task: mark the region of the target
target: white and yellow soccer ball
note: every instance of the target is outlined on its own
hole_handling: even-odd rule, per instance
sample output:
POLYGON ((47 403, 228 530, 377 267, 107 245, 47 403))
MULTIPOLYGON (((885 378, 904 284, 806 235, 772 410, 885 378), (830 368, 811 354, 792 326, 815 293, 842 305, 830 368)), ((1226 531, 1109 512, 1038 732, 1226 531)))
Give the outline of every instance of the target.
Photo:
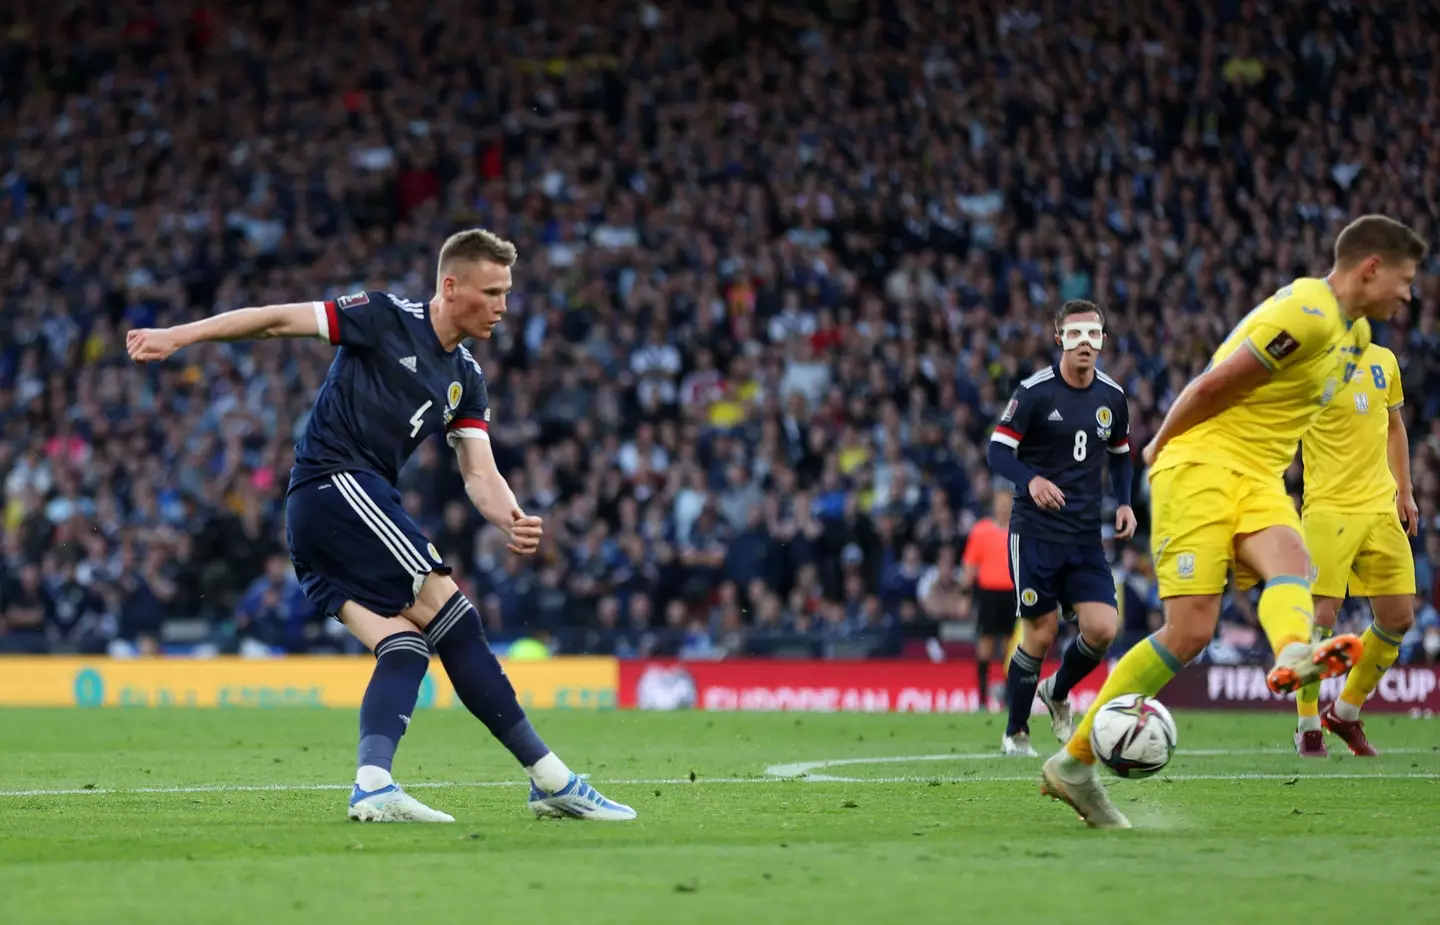
POLYGON ((1097 758, 1119 777, 1133 779, 1148 777, 1160 771, 1169 763, 1177 745, 1177 731, 1174 720, 1167 708, 1154 698, 1139 694, 1125 694, 1106 703, 1098 710, 1091 731, 1091 744, 1097 758))

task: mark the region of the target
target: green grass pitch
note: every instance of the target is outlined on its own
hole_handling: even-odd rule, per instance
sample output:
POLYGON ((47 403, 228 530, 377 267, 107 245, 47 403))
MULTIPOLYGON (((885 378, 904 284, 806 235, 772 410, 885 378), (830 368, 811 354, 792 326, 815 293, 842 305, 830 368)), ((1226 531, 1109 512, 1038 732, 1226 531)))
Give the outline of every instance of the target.
MULTIPOLYGON (((1064 807, 1038 795, 1038 762, 998 758, 999 718, 983 716, 540 712, 535 723, 552 747, 610 795, 637 807, 640 820, 622 825, 535 821, 525 806, 526 789, 509 756, 463 711, 422 712, 402 745, 396 777, 417 795, 460 820, 451 826, 366 826, 344 820, 356 719, 348 710, 121 710, 0 711, 0 922, 22 925, 214 925, 525 923, 881 925, 885 923, 1221 923, 1433 921, 1440 915, 1440 725, 1431 720, 1372 718, 1369 730, 1383 757, 1302 762, 1290 753, 1290 719, 1282 715, 1180 714, 1181 751, 1160 778, 1113 784, 1112 792, 1137 829, 1127 832, 1090 832, 1064 807)), ((1037 717, 1036 740, 1046 752, 1054 743, 1037 717)))

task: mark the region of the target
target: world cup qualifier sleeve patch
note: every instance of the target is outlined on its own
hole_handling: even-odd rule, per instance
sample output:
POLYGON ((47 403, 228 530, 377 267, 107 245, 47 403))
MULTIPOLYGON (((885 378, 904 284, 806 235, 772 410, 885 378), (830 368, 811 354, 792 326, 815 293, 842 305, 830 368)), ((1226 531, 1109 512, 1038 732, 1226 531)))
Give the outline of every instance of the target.
POLYGON ((340 310, 346 310, 361 305, 369 304, 369 297, 367 292, 362 291, 341 296, 335 300, 336 307, 340 310))
POLYGON ((1270 341, 1264 349, 1269 356, 1276 360, 1282 360, 1296 351, 1300 347, 1300 342, 1288 332, 1279 331, 1270 341))

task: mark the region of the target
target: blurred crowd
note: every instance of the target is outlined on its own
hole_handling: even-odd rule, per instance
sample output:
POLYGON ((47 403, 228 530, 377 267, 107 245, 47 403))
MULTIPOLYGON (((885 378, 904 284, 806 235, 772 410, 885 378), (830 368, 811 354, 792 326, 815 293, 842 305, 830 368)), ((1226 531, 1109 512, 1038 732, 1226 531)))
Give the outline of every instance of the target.
MULTIPOLYGON (((346 644, 299 594, 283 551, 283 496, 293 447, 333 349, 312 341, 194 347, 158 369, 127 364, 123 332, 248 305, 319 299, 366 287, 428 300, 437 244, 456 228, 481 224, 517 242, 521 255, 508 319, 493 342, 474 346, 490 387, 496 455, 527 511, 547 517, 547 541, 538 560, 516 560, 468 506, 444 443, 426 444, 401 477, 407 507, 428 530, 497 638, 540 637, 559 651, 624 654, 936 654, 966 637, 973 616, 957 582, 956 552, 993 497, 983 455, 991 423, 1018 380, 1054 355, 1050 318, 1060 300, 1094 298, 1110 318, 1104 368, 1129 391, 1136 451, 1230 325, 1286 280, 1325 272, 1334 235, 1353 216, 1378 210, 1408 222, 1439 248, 1440 9, 1428 2, 980 2, 973 0, 698 2, 443 0, 421 6, 266 0, 241 6, 170 0, 61 4, 16 0, 0 38, 0 491, 0 651, 322 650, 346 644)), ((1420 619, 1404 658, 1437 658, 1436 566, 1440 566, 1440 275, 1432 258, 1412 306, 1377 336, 1400 356, 1423 533, 1416 540, 1420 619)), ((1159 609, 1144 540, 1112 550, 1129 640, 1154 626, 1159 609)), ((1261 645, 1249 600, 1230 600, 1211 658, 1241 660, 1261 645)))

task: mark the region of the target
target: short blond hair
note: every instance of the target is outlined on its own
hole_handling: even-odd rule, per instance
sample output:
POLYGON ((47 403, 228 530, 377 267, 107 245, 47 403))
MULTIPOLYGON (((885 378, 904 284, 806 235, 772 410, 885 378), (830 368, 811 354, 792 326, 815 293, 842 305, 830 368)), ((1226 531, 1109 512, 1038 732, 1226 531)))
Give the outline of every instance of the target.
POLYGON ((1402 223, 1382 215, 1372 214, 1358 218, 1345 227, 1337 237, 1334 247, 1336 265, 1343 267, 1352 266, 1373 256, 1378 256, 1386 263, 1397 263, 1406 259, 1418 262, 1424 259, 1428 249, 1425 241, 1411 229, 1402 223))
POLYGON ((439 253, 437 268, 442 274, 456 262, 491 262, 511 268, 516 262, 519 252, 514 244, 483 228, 472 228, 455 233, 444 242, 439 253))

